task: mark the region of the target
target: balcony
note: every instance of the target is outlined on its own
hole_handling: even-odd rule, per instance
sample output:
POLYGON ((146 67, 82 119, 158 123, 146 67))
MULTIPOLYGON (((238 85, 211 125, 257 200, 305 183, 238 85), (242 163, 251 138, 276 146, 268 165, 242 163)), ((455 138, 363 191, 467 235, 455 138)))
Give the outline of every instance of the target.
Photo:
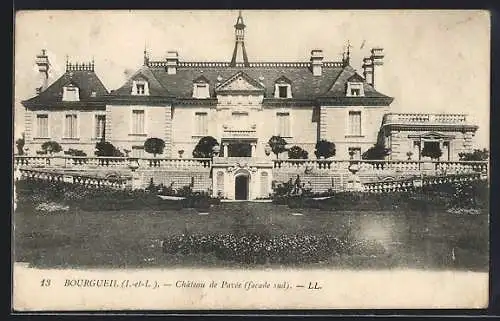
POLYGON ((467 116, 463 114, 431 114, 409 113, 391 113, 385 115, 383 121, 384 125, 391 124, 438 124, 463 125, 467 124, 467 116))
POLYGON ((254 124, 250 126, 230 126, 232 127, 225 125, 223 127, 223 134, 222 138, 231 139, 236 139, 243 138, 252 139, 257 138, 256 125, 254 124))

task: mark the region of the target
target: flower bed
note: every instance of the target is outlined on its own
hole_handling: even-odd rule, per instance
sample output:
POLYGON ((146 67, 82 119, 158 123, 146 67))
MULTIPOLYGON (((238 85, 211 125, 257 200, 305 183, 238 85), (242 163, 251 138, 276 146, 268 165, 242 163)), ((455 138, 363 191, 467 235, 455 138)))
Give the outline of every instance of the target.
POLYGON ((317 235, 299 234, 291 234, 271 235, 264 233, 249 232, 241 234, 232 233, 210 234, 184 234, 167 238, 163 242, 162 246, 165 253, 170 254, 194 255, 211 253, 221 260, 247 264, 265 264, 269 263, 288 264, 315 263, 326 261, 335 256, 346 255, 357 255, 366 256, 381 255, 385 253, 385 248, 375 241, 365 240, 355 240, 347 238, 340 238, 326 234, 317 235))
POLYGON ((146 208, 150 208, 155 210, 170 209, 178 209, 190 207, 199 208, 208 208, 212 204, 217 203, 218 200, 212 200, 207 193, 193 192, 181 200, 163 200, 157 196, 157 194, 151 191, 125 189, 127 190, 118 190, 105 187, 96 188, 56 181, 49 181, 34 179, 16 181, 17 203, 18 210, 27 210, 36 211, 38 205, 44 202, 51 202, 78 208, 86 211, 117 210, 138 210, 146 208))
POLYGON ((410 192, 373 193, 353 192, 338 192, 336 193, 328 192, 321 194, 305 194, 297 195, 291 194, 285 195, 277 193, 273 194, 273 203, 280 205, 287 205, 291 208, 314 208, 338 210, 411 210, 424 211, 448 209, 453 208, 487 210, 489 206, 489 188, 487 182, 481 181, 469 182, 452 183, 416 188, 410 192), (327 196, 328 198, 317 200, 313 198, 327 196))

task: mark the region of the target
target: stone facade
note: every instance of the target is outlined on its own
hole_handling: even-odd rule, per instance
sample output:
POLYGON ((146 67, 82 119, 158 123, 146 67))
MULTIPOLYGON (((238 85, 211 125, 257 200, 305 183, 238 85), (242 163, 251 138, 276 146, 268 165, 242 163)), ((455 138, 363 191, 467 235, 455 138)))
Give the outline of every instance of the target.
MULTIPOLYGON (((389 114, 393 98, 384 94, 384 54, 382 48, 372 48, 370 56, 363 59, 363 76, 350 65, 349 45, 341 61, 324 61, 322 50, 313 49, 307 62, 252 62, 248 60, 244 42, 245 26, 240 15, 235 26, 235 48, 230 62, 196 62, 182 61, 177 52, 170 50, 164 60, 151 61, 148 52, 144 51, 144 64, 119 88, 108 92, 95 72, 93 63, 81 64, 66 63, 66 73, 49 86, 46 80, 49 60, 44 50, 36 59, 42 81, 36 96, 23 102, 25 109, 25 154, 35 155, 41 152, 41 144, 49 140, 59 142, 65 151, 78 148, 90 156, 94 155, 95 144, 103 138, 132 158, 149 158, 154 155, 145 153, 144 142, 149 138, 161 138, 166 144, 161 158, 186 159, 193 157, 193 149, 203 136, 213 136, 220 145, 220 156, 210 169, 179 171, 175 169, 141 172, 142 182, 147 182, 152 176, 156 183, 185 185, 193 176, 199 190, 211 189, 213 194, 231 198, 253 199, 268 196, 272 180, 285 181, 298 175, 294 169, 278 169, 273 166, 273 160, 276 156, 269 152, 268 140, 274 135, 284 137, 289 148, 296 145, 307 151, 310 159, 315 159, 315 144, 320 140, 328 140, 336 144, 336 159, 361 158, 362 154, 378 142, 391 150, 390 160, 422 160, 420 151, 425 144, 438 143, 443 152, 442 160, 458 161, 458 153, 472 150, 476 126, 468 123, 465 115, 389 114)), ((344 186, 347 169, 341 171, 304 173, 306 180, 310 179, 315 190, 321 191, 344 186)), ((277 159, 288 159, 287 153, 282 153, 277 159)))

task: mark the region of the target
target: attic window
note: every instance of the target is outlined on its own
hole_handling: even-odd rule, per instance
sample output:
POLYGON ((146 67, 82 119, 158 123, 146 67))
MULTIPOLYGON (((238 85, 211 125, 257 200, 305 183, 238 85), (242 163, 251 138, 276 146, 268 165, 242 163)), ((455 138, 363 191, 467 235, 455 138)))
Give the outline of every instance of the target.
POLYGON ((201 99, 208 98, 210 97, 209 92, 209 88, 208 84, 204 83, 196 83, 194 84, 193 93, 193 97, 196 98, 201 99))
POLYGON ((359 82, 348 82, 346 96, 351 97, 353 97, 364 96, 363 83, 359 82))
POLYGON ((275 98, 280 98, 284 99, 285 98, 292 98, 291 87, 291 82, 287 79, 284 77, 280 77, 275 83, 275 89, 274 94, 275 98))
POLYGON ((62 100, 65 101, 79 101, 79 88, 73 85, 70 85, 63 87, 63 95, 62 100))
POLYGON ((145 96, 149 95, 149 89, 148 82, 144 80, 134 80, 133 83, 132 87, 132 91, 131 93, 132 95, 145 96))

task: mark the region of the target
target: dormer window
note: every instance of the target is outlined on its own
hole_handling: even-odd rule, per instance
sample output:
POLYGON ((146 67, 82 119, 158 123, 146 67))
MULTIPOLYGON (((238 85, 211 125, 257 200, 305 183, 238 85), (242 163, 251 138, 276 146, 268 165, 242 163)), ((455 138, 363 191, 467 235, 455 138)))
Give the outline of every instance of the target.
POLYGON ((63 88, 63 95, 62 100, 65 101, 79 101, 79 88, 75 86, 72 84, 69 85, 64 87, 63 88))
POLYGON ((350 82, 347 87, 347 91, 346 95, 350 97, 364 96, 363 85, 362 83, 358 83, 350 82))
POLYGON ((363 79, 362 77, 356 74, 355 75, 349 78, 347 83, 346 96, 351 97, 357 97, 364 96, 363 79))
POLYGON ((283 99, 288 98, 292 98, 291 87, 291 82, 284 76, 275 81, 275 90, 274 94, 275 98, 279 98, 283 99))
POLYGON ((149 91, 148 82, 144 80, 134 80, 133 82, 131 95, 132 94, 133 95, 145 96, 149 95, 149 91))
POLYGON ((193 84, 193 98, 201 99, 205 99, 210 97, 209 89, 209 85, 208 81, 205 77, 201 76, 195 80, 193 84))

